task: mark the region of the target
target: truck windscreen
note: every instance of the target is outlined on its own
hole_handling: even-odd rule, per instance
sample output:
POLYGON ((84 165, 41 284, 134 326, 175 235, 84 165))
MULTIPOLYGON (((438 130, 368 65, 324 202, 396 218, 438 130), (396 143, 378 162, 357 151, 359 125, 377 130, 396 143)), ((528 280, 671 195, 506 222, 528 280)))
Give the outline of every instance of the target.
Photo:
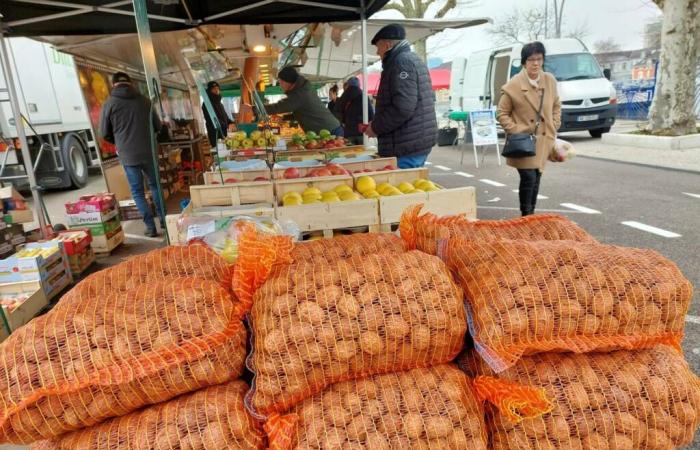
POLYGON ((603 74, 595 58, 590 53, 579 53, 575 54, 547 55, 545 61, 544 70, 554 75, 558 81, 563 81, 580 80, 602 78, 603 74))

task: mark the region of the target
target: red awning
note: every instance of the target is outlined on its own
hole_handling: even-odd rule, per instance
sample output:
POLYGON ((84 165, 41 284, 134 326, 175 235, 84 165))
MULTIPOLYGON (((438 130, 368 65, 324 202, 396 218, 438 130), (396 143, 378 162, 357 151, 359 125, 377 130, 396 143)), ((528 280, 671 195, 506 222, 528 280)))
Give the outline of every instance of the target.
MULTIPOLYGON (((430 69, 430 74, 433 90, 449 89, 450 85, 451 69, 430 69)), ((368 75, 369 84, 368 94, 372 95, 376 95, 380 80, 381 72, 373 72, 368 75)), ((360 74, 359 78, 362 86, 362 77, 360 74)))

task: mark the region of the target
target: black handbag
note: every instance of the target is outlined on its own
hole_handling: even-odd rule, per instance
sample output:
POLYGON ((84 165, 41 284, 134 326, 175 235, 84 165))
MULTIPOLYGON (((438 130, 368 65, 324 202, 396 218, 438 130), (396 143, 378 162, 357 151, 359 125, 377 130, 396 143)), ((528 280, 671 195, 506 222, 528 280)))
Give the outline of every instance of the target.
POLYGON ((536 134, 541 121, 541 113, 543 105, 544 95, 544 90, 540 100, 539 110, 537 112, 537 120, 534 132, 532 134, 526 133, 516 133, 506 136, 506 141, 501 154, 503 157, 520 159, 521 158, 532 157, 536 155, 536 134))

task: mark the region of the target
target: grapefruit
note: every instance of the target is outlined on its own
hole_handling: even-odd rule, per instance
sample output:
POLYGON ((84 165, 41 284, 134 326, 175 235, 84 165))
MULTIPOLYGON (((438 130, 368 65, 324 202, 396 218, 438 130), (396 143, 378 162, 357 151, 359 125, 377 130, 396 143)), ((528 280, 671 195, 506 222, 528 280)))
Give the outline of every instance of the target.
POLYGON ((376 184, 373 178, 366 176, 362 176, 357 179, 356 185, 357 183, 357 189, 359 192, 364 194, 365 192, 376 191, 376 184))

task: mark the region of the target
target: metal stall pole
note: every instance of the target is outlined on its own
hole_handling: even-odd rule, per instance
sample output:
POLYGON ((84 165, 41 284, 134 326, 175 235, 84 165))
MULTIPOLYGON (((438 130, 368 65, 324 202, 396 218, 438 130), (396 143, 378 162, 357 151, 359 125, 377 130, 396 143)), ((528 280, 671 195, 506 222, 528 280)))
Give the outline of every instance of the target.
POLYGON ((5 74, 9 98, 17 132, 21 147, 21 152, 25 169, 31 190, 36 214, 39 224, 41 237, 46 239, 46 219, 44 215, 44 209, 41 195, 37 189, 37 185, 32 161, 20 108, 14 82, 14 77, 10 60, 7 42, 4 33, 0 32, 0 57, 3 71, 5 74))
MULTIPOLYGON (((365 0, 361 0, 361 26, 362 66, 363 85, 362 98, 363 124, 369 123, 369 112, 368 107, 369 103, 368 96, 368 78, 367 55, 367 25, 365 0)), ((363 133, 363 143, 365 147, 368 145, 368 136, 363 133)))
MULTIPOLYGON (((160 107, 160 83, 155 53, 148 18, 147 6, 145 0, 133 0, 133 5, 138 36, 139 46, 143 62, 145 75, 150 98, 152 103, 152 109, 156 108, 155 101, 160 107)), ((162 226, 163 233, 166 239, 166 243, 170 245, 170 239, 165 223, 165 202, 160 181, 160 176, 157 143, 154 136, 158 130, 151 130, 151 147, 157 187, 158 192, 152 194, 158 196, 160 207, 158 213, 162 226)), ((152 121, 149 119, 149 130, 152 126, 152 121)), ((163 120, 163 112, 161 109, 160 114, 163 120)))

